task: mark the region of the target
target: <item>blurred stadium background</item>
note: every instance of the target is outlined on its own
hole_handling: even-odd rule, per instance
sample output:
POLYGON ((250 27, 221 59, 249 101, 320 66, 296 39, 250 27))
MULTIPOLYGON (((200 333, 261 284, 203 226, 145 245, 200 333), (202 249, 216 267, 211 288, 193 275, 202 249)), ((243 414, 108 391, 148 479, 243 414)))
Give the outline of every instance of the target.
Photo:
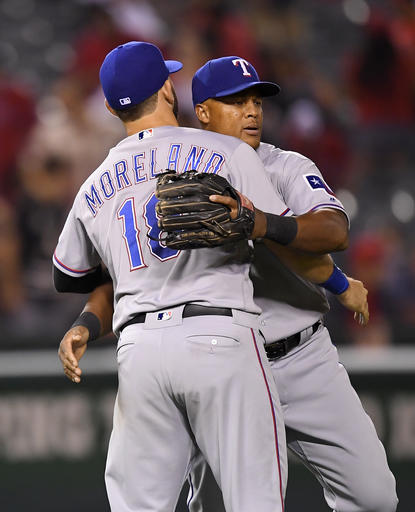
MULTIPOLYGON (((184 69, 174 79, 180 103, 182 125, 196 126, 192 108, 190 84, 193 72, 209 58, 238 54, 252 62, 263 79, 279 82, 283 93, 264 102, 265 120, 263 140, 304 154, 313 159, 344 203, 351 217, 351 239, 348 251, 334 256, 337 263, 350 275, 364 281, 369 291, 371 322, 365 329, 356 327, 351 316, 334 304, 326 320, 344 363, 386 447, 397 481, 401 512, 414 510, 412 492, 415 464, 415 286, 415 0, 143 0, 0 0, 0 473, 0 506, 2 511, 108 511, 102 475, 116 385, 113 337, 109 337, 91 347, 85 362, 85 381, 76 387, 62 377, 56 354, 58 343, 84 303, 84 297, 56 295, 51 283, 51 257, 66 214, 79 185, 123 135, 120 124, 106 112, 98 85, 98 70, 106 52, 126 40, 148 40, 162 47, 165 57, 184 61, 184 69)), ((290 465, 287 512, 327 510, 317 483, 293 460, 290 465)))

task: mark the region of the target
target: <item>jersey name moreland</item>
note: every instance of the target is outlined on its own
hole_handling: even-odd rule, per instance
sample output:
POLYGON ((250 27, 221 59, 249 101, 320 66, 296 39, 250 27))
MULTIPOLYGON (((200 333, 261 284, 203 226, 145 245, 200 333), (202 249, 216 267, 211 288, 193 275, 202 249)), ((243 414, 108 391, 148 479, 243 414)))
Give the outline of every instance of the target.
MULTIPOLYGON (((166 159, 163 152, 163 157, 159 158, 160 152, 155 148, 138 152, 132 155, 130 161, 123 159, 113 163, 113 170, 103 170, 92 184, 89 190, 84 192, 84 201, 94 217, 104 201, 112 199, 121 190, 156 178, 158 173, 162 170, 173 170, 179 173, 194 170, 200 172, 219 173, 225 160, 224 154, 192 144, 187 152, 183 152, 183 143, 173 142, 169 144, 166 159)), ((139 140, 142 140, 141 134, 150 130, 138 134, 139 140)))

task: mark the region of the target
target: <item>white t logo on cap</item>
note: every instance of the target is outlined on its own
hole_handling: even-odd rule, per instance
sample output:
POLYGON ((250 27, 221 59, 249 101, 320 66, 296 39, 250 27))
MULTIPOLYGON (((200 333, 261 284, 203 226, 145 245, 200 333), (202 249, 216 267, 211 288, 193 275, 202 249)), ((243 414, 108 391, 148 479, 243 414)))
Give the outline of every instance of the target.
POLYGON ((243 59, 236 59, 232 60, 233 65, 236 66, 240 65, 243 71, 243 75, 246 76, 253 76, 249 72, 247 68, 247 66, 251 65, 249 63, 249 62, 243 59))

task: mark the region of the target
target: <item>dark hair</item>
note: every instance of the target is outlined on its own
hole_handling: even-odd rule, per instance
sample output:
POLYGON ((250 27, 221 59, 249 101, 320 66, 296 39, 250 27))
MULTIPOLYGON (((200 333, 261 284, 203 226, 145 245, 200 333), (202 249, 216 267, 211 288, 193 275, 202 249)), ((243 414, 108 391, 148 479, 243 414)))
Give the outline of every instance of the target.
POLYGON ((134 121, 144 116, 153 113, 157 105, 158 97, 158 91, 150 96, 150 97, 139 103, 131 106, 125 109, 121 110, 114 109, 117 116, 124 122, 129 122, 134 121))

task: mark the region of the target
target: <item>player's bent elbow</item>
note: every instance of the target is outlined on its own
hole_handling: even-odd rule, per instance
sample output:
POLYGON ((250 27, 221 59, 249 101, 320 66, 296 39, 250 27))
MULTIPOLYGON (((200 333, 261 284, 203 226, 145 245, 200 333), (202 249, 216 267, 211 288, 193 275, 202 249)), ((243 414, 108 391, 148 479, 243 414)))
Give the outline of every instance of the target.
POLYGON ((314 248, 316 253, 325 254, 335 252, 340 252, 345 250, 348 248, 349 242, 348 234, 335 228, 331 229, 330 236, 318 239, 313 242, 316 244, 314 248))
POLYGON ((349 228, 347 218, 342 212, 335 210, 322 210, 316 213, 319 223, 319 232, 323 234, 327 243, 326 252, 335 252, 347 250, 349 243, 349 228))
POLYGON ((348 232, 349 231, 345 230, 339 234, 337 241, 337 244, 336 251, 343 251, 347 249, 349 244, 349 239, 348 232))
POLYGON ((336 252, 343 251, 347 249, 349 244, 349 234, 348 229, 345 225, 335 222, 337 223, 332 223, 331 227, 326 229, 326 233, 329 233, 327 240, 328 247, 327 248, 327 252, 336 252))

